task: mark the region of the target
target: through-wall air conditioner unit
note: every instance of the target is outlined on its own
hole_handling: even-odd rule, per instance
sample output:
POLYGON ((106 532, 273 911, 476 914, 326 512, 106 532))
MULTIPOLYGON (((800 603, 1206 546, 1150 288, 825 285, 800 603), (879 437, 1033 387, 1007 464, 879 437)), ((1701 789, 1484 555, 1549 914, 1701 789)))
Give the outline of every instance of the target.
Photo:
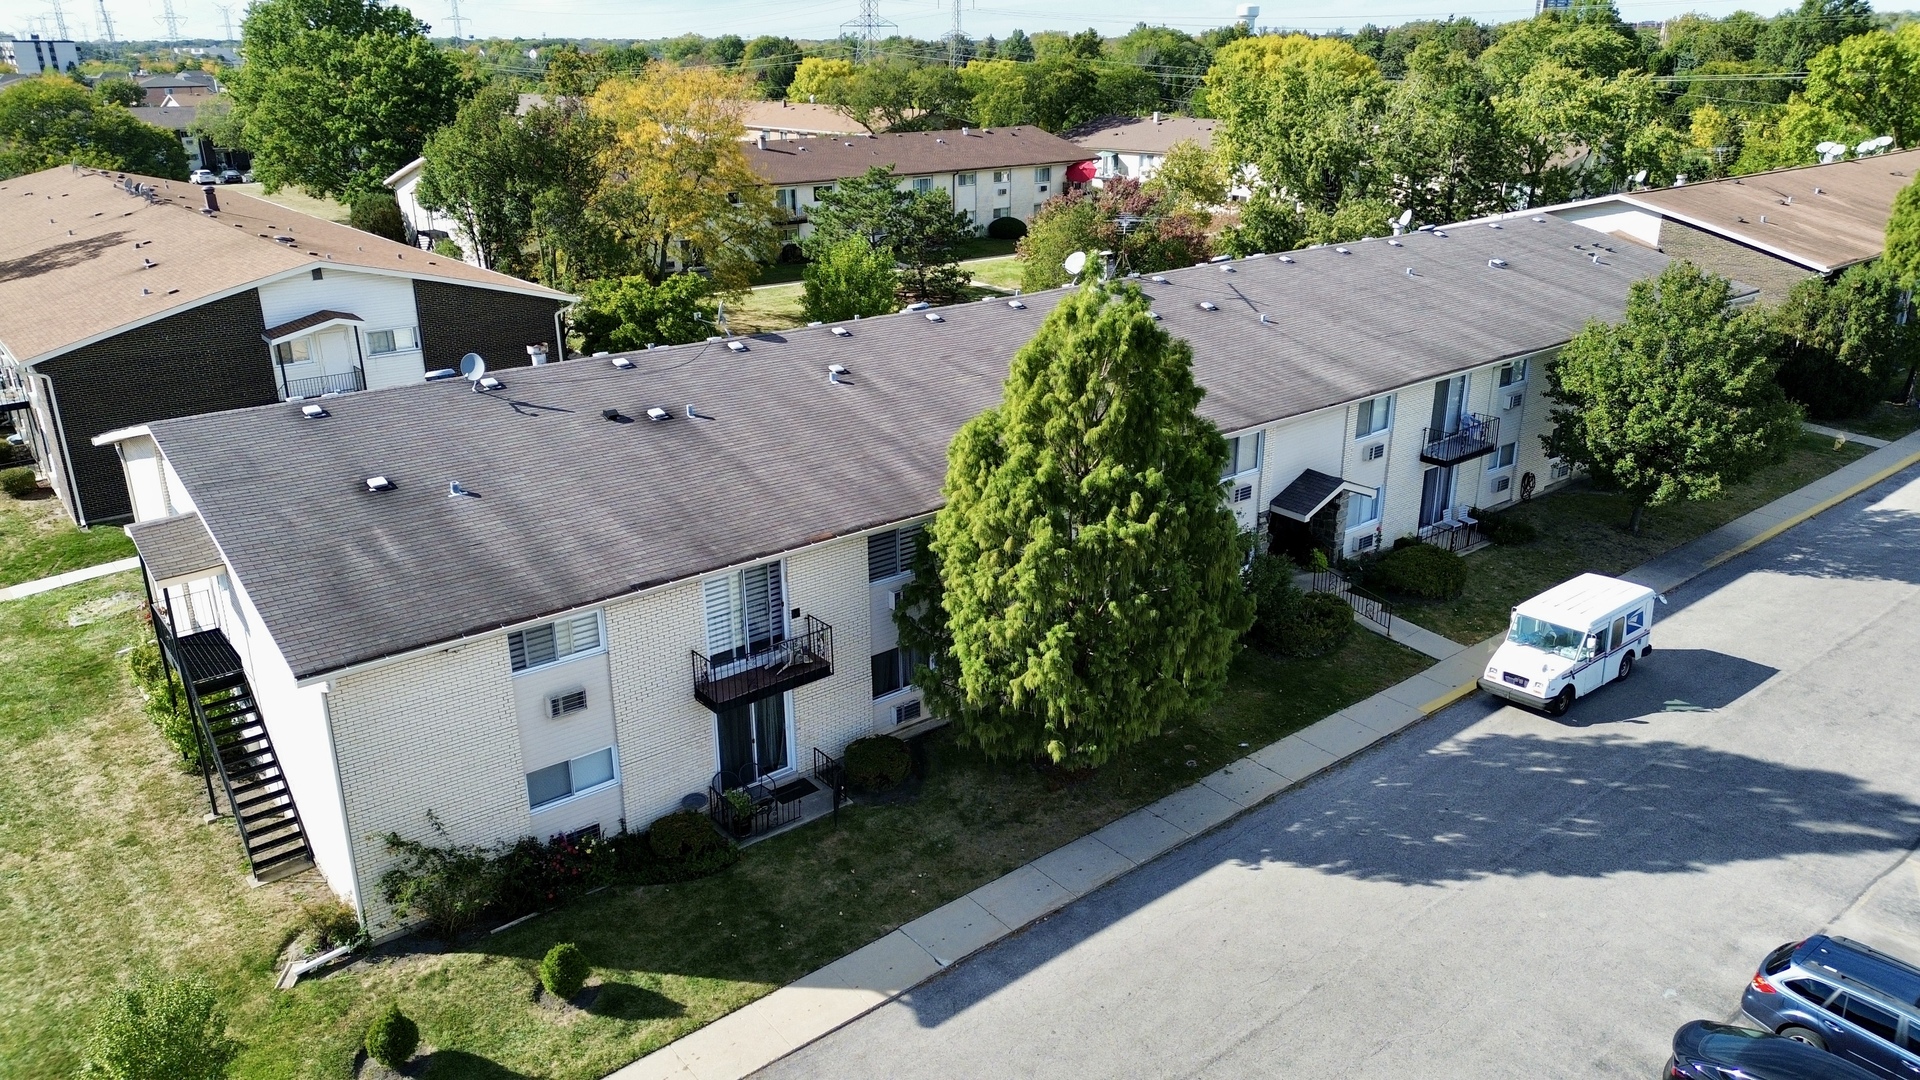
POLYGON ((1253 486, 1249 484, 1235 486, 1231 496, 1231 502, 1238 503, 1248 501, 1253 497, 1253 486))
POLYGON ((1385 443, 1375 443, 1367 446, 1363 453, 1363 460, 1370 461, 1377 460, 1384 457, 1385 453, 1385 443))
POLYGON ((564 693, 553 695, 548 698, 549 718, 557 718, 586 709, 586 696, 584 690, 574 690, 564 693))
POLYGON ((1502 476, 1495 479, 1492 484, 1492 492, 1499 493, 1507 492, 1511 487, 1511 477, 1502 476))
POLYGON ((895 725, 907 723, 920 719, 922 715, 922 702, 917 699, 895 706, 893 712, 895 725))
POLYGON ((1567 478, 1571 473, 1572 469, 1570 465, 1563 463, 1556 463, 1552 466, 1551 473, 1552 478, 1556 480, 1567 478))
POLYGON ((1043 194, 1048 192, 1050 185, 1045 183, 1037 185, 1037 191, 1043 194))
POLYGON ((1507 395, 1505 399, 1505 408, 1509 410, 1519 408, 1524 400, 1524 392, 1515 392, 1507 395))
POLYGON ((1355 544, 1355 548, 1356 552, 1364 552, 1373 549, 1378 538, 1372 534, 1367 534, 1358 538, 1355 544))
POLYGON ((997 196, 1005 196, 1009 195, 1010 189, 1006 186, 998 186, 995 192, 997 196))

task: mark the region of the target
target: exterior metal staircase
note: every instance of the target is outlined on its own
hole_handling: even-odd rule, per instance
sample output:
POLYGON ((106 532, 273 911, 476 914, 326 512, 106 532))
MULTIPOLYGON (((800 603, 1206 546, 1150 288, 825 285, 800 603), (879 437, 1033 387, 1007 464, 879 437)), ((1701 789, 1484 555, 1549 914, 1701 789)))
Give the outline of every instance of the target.
POLYGON ((240 659, 225 635, 217 628, 175 638, 160 618, 154 622, 169 661, 180 675, 202 744, 202 767, 217 773, 228 810, 239 829, 256 884, 291 875, 312 866, 312 854, 301 821, 240 659))

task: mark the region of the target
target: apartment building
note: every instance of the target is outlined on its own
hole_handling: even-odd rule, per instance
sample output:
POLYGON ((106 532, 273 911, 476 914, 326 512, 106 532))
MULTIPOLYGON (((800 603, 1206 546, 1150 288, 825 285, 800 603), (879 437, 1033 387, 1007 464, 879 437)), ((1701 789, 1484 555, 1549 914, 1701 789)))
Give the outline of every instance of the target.
POLYGON ((1120 116, 1103 118, 1066 133, 1065 137, 1091 156, 1095 164, 1094 182, 1098 184, 1108 179, 1125 178, 1144 181, 1154 173, 1169 152, 1180 143, 1191 143, 1204 150, 1211 149, 1218 121, 1204 118, 1168 117, 1156 112, 1149 117, 1120 116))
POLYGON ((476 351, 500 368, 530 363, 529 347, 559 341, 556 316, 574 297, 418 250, 223 188, 66 166, 0 181, 0 300, 0 407, 25 413, 19 424, 40 470, 75 521, 84 525, 125 520, 134 513, 117 458, 90 440, 103 432, 164 418, 411 383, 476 351))
POLYGON ((757 137, 746 147, 749 164, 774 190, 776 203, 784 211, 783 236, 796 241, 810 231, 807 212, 839 181, 859 176, 876 166, 891 168, 905 189, 943 192, 982 231, 995 218, 1016 217, 1028 222, 1047 200, 1063 192, 1069 183, 1084 183, 1094 174, 1082 148, 1035 127, 1017 126, 786 140, 757 137))
MULTIPOLYGON (((390 832, 439 843, 429 812, 462 844, 632 828, 747 779, 791 785, 858 736, 937 724, 908 684, 891 617, 923 525, 939 506, 947 443, 962 423, 997 402, 1011 359, 1065 292, 1053 292, 521 369, 478 391, 461 379, 154 423, 103 435, 124 457, 140 522, 130 527, 156 598, 156 626, 192 687, 221 751, 219 779, 262 877, 311 863, 377 927, 391 923, 374 885, 393 861, 378 838, 390 832)), ((1279 548, 1357 553, 1405 535, 1446 541, 1450 516, 1549 488, 1566 474, 1540 450, 1548 419, 1539 365, 1592 318, 1618 318, 1632 282, 1659 272, 1666 258, 1629 245, 1589 259, 1590 231, 1545 216, 1211 264, 1136 279, 1168 333, 1191 343, 1206 414, 1231 440, 1221 491, 1244 526, 1279 548)))

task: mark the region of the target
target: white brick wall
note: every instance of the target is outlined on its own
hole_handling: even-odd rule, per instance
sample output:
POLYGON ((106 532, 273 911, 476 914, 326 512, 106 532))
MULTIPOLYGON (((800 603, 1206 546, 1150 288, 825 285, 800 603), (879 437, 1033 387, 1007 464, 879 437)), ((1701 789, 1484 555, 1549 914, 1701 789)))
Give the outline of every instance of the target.
POLYGON ((690 793, 704 793, 718 765, 714 715, 693 698, 691 653, 706 650, 700 584, 686 581, 606 606, 614 712, 629 829, 644 829, 651 821, 678 808, 679 799, 690 793))
POLYGON ((872 732, 871 622, 870 595, 867 579, 867 544, 864 536, 840 540, 799 551, 787 559, 789 605, 833 625, 834 673, 828 678, 800 688, 793 695, 795 710, 796 763, 804 770, 811 767, 812 750, 817 747, 837 756, 848 743, 872 732))

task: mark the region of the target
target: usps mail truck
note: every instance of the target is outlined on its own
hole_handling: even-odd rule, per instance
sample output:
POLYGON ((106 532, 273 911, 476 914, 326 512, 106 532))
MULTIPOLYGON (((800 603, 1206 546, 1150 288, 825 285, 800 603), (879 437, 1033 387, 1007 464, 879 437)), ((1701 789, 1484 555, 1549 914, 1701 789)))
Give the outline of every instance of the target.
POLYGON ((1652 653, 1650 633, 1657 594, 1645 586, 1596 574, 1583 574, 1513 608, 1508 633, 1478 683, 1487 693, 1557 716, 1565 714, 1575 699, 1629 675, 1636 659, 1652 653))

